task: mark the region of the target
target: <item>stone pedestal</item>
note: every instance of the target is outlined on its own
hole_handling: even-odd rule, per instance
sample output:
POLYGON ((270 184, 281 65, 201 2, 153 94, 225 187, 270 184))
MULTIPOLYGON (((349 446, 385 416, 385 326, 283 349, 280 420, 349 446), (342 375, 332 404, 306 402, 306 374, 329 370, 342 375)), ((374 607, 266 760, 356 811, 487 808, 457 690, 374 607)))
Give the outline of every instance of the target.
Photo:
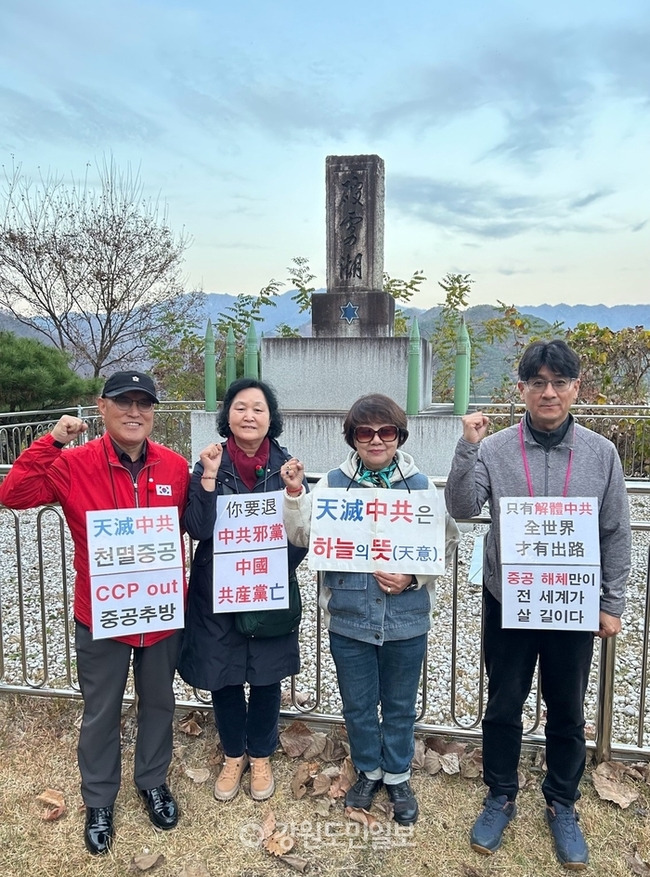
MULTIPOLYGON (((407 386, 410 339, 406 337, 381 338, 263 338, 261 350, 261 377, 272 385, 276 391, 282 408, 321 412, 331 410, 346 412, 360 395, 376 392, 386 394, 406 410, 407 404, 407 386)), ((425 339, 420 339, 420 352, 419 411, 428 408, 431 402, 432 366, 430 346, 425 339)))
POLYGON ((395 311, 395 301, 391 295, 382 291, 360 293, 350 292, 329 292, 312 295, 312 337, 317 338, 331 337, 344 338, 367 338, 392 337, 395 311))
MULTIPOLYGON (((343 439, 342 426, 346 410, 325 412, 288 410, 293 407, 290 401, 281 397, 279 401, 283 411, 284 427, 279 443, 304 462, 308 475, 320 475, 340 464, 347 454, 348 448, 343 439)), ((453 416, 451 405, 433 405, 429 410, 408 419, 409 436, 403 450, 412 455, 420 471, 434 478, 445 479, 448 473, 456 444, 462 433, 462 425, 460 417, 453 416)), ((192 411, 191 415, 192 431, 192 465, 198 460, 200 451, 210 442, 223 440, 216 433, 216 418, 214 413, 192 411)))

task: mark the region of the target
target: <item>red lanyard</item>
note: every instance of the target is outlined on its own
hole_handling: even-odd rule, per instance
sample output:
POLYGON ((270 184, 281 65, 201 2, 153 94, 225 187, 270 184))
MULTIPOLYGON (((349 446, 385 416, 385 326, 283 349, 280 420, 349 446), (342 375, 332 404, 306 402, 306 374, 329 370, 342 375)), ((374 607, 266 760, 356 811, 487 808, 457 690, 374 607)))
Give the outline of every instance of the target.
MULTIPOLYGON (((535 496, 530 469, 528 463, 524 440, 523 419, 519 421, 519 434, 522 457, 528 486, 529 496, 533 497, 535 496)), ((562 496, 565 497, 568 495, 568 490, 571 473, 573 456, 573 447, 570 451, 562 496)))

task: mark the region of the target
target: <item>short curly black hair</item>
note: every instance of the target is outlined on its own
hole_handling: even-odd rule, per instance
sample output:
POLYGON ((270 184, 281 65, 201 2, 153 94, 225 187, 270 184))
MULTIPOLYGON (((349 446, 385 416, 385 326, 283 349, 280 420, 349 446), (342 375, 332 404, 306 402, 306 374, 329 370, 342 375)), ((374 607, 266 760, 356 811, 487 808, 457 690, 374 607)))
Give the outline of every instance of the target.
POLYGON ((354 442, 354 432, 357 426, 373 423, 380 423, 391 424, 399 428, 398 448, 402 446, 408 437, 407 416, 404 410, 388 396, 378 393, 363 395, 353 403, 345 418, 343 425, 343 432, 346 443, 355 450, 356 446, 354 442))
POLYGON ((244 377, 233 381, 227 389, 220 408, 217 414, 217 428, 220 435, 227 438, 232 435, 229 424, 229 414, 231 406, 236 396, 241 392, 248 389, 260 389, 264 395, 269 409, 270 419, 269 429, 267 434, 269 438, 276 439, 283 431, 283 418, 279 408, 277 397, 273 389, 265 382, 257 379, 244 377))

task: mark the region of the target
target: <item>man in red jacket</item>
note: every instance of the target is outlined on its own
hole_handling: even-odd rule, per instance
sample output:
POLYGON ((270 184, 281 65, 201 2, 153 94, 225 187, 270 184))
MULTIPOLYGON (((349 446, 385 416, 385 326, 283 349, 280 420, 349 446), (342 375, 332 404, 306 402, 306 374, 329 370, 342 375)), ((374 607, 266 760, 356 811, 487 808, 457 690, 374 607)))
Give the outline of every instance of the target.
POLYGON ((85 843, 92 855, 107 853, 113 838, 113 810, 121 779, 120 723, 122 702, 131 660, 138 699, 138 721, 134 773, 135 784, 155 827, 171 830, 178 822, 178 807, 165 781, 172 755, 172 726, 175 703, 173 684, 180 634, 179 630, 93 639, 90 576, 86 526, 86 511, 176 506, 181 517, 185 506, 189 479, 189 467, 184 457, 148 439, 153 427, 154 405, 158 400, 153 380, 143 373, 134 371, 114 373, 106 382, 97 404, 106 429, 103 437, 68 450, 62 449, 88 429, 81 419, 64 414, 51 431, 20 454, 0 488, 0 502, 10 508, 21 509, 59 502, 75 543, 75 590, 74 594, 75 644, 79 682, 85 705, 78 746, 82 796, 86 806, 85 843))

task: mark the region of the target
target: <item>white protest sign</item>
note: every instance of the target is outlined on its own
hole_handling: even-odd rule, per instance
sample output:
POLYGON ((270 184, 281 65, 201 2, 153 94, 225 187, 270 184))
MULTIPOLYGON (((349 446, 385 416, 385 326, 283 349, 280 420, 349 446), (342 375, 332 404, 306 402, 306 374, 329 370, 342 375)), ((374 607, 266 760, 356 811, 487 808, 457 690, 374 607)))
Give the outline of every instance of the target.
POLYGON ((584 630, 597 631, 599 626, 600 596, 600 566, 598 500, 594 497, 502 497, 500 503, 502 582, 502 622, 504 627, 513 628, 584 630))
POLYGON ((366 488, 347 491, 339 488, 319 488, 313 492, 310 541, 308 562, 310 567, 317 570, 347 570, 365 572, 383 571, 427 575, 444 575, 445 561, 445 506, 438 489, 404 491, 384 488, 366 488))
POLYGON ((90 511, 86 512, 86 520, 92 611, 92 630, 94 639, 109 638, 177 629, 184 625, 183 567, 179 521, 177 506, 90 511))
POLYGON ((258 494, 236 494, 217 497, 217 516, 214 529, 213 608, 214 613, 289 608, 287 541, 282 515, 282 490, 258 494))

